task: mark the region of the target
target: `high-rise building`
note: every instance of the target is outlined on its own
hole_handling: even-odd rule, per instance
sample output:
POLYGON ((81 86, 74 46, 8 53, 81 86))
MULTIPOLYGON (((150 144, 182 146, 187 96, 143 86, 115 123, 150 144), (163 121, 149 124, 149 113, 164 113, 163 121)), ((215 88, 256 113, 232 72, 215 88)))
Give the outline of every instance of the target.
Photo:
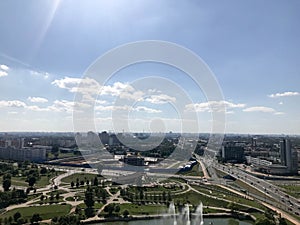
POLYGON ((103 145, 108 145, 109 143, 109 134, 105 131, 101 133, 100 132, 99 137, 103 145))
POLYGON ((292 149, 292 147, 290 141, 291 140, 285 139, 281 141, 280 142, 280 157, 281 163, 282 165, 287 167, 287 169, 288 173, 293 174, 297 174, 298 172, 298 156, 296 151, 292 149))

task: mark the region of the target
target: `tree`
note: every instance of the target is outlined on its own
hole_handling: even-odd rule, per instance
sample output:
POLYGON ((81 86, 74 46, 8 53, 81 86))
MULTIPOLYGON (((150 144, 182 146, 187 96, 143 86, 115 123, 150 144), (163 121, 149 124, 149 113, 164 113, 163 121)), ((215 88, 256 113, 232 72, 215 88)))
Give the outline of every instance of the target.
POLYGON ((73 181, 71 183, 71 188, 75 187, 73 186, 75 185, 73 181))
POLYGON ((163 191, 162 198, 163 202, 165 202, 167 200, 166 193, 167 192, 163 191))
POLYGON ((85 212, 86 217, 89 217, 87 218, 92 217, 94 216, 94 209, 89 207, 84 210, 85 212))
POLYGON ((115 207, 115 212, 118 213, 120 212, 120 207, 121 206, 117 205, 115 207))
POLYGON ((92 189, 89 187, 88 187, 85 193, 85 199, 84 201, 87 207, 85 210, 85 214, 87 217, 91 217, 94 215, 94 211, 93 207, 94 205, 94 195, 92 189))
POLYGON ((105 212, 107 212, 109 217, 112 216, 113 212, 115 209, 115 204, 108 204, 110 205, 106 205, 104 209, 105 212))
POLYGON ((9 191, 11 184, 11 180, 9 179, 4 179, 2 183, 2 184, 4 191, 9 191))
POLYGON ((275 222, 271 220, 270 220, 266 217, 262 217, 264 218, 258 218, 260 219, 256 220, 255 225, 275 225, 275 222))
POLYGON ((46 167, 42 167, 40 171, 40 174, 46 174, 48 171, 46 167))
POLYGON ((86 193, 85 191, 85 199, 84 201, 87 207, 90 208, 94 206, 94 198, 93 193, 90 189, 87 189, 86 193))
POLYGON ((283 218, 279 218, 279 225, 287 225, 287 223, 285 219, 283 218))
POLYGON ((93 181, 93 186, 98 186, 99 182, 97 177, 96 175, 93 181))
POLYGON ((57 201, 59 200, 60 196, 58 192, 57 192, 55 197, 57 201))
POLYGON ((59 155, 59 152, 55 152, 54 155, 55 158, 57 159, 59 155))
POLYGON ((54 198, 54 193, 52 191, 50 194, 50 199, 49 197, 50 202, 53 202, 54 198))
POLYGON ((273 220, 274 221, 275 220, 274 215, 275 217, 275 212, 273 210, 269 209, 268 208, 265 212, 265 217, 269 219, 269 220, 273 220))
POLYGON ((81 210, 80 206, 76 206, 75 210, 75 214, 81 214, 81 210))
POLYGON ((34 213, 31 218, 30 220, 31 224, 33 224, 37 223, 42 220, 42 219, 38 213, 34 213))
POLYGON ((51 151, 52 155, 53 154, 59 153, 59 146, 57 145, 53 145, 51 151))
POLYGON ((124 210, 123 214, 124 218, 127 218, 129 215, 129 211, 128 210, 124 210))
POLYGON ((58 218, 52 219, 53 224, 58 225, 79 225, 80 223, 80 218, 79 220, 78 216, 74 215, 65 215, 67 216, 62 216, 58 218))
POLYGON ((139 197, 141 201, 142 200, 144 199, 144 193, 142 189, 141 189, 139 193, 139 197))
POLYGON ((17 222, 20 217, 21 219, 21 215, 20 212, 16 212, 13 216, 15 222, 17 222))
POLYGON ((36 182, 37 178, 34 176, 30 176, 28 179, 28 185, 31 187, 33 187, 36 182))
POLYGON ((2 184, 4 191, 9 191, 9 190, 11 186, 11 174, 8 173, 3 176, 3 180, 2 184))
POLYGON ((168 201, 171 202, 172 200, 171 192, 169 190, 168 192, 168 201))

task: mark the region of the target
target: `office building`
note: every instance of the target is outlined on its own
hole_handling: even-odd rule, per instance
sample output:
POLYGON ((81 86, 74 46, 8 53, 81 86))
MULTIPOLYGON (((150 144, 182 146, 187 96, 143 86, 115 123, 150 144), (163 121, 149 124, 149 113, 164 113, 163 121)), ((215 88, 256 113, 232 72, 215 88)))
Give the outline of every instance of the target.
POLYGON ((229 143, 225 143, 224 147, 223 145, 221 151, 221 155, 222 161, 227 162, 235 162, 240 163, 245 161, 244 151, 244 147, 240 145, 236 145, 238 144, 231 142, 227 142, 229 143))

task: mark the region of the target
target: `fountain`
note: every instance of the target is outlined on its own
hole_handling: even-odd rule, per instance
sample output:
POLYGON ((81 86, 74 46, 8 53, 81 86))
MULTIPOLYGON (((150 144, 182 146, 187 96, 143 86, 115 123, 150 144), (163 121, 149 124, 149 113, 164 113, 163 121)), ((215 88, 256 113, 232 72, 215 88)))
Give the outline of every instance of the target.
POLYGON ((187 203, 184 207, 183 211, 179 214, 178 213, 178 218, 176 215, 176 211, 175 206, 173 202, 171 202, 168 211, 168 215, 170 215, 173 220, 173 225, 181 224, 186 225, 202 225, 204 224, 203 219, 203 206, 202 202, 197 206, 196 210, 192 219, 191 221, 190 211, 190 207, 187 203))
POLYGON ((177 225, 177 221, 176 216, 175 206, 173 202, 172 201, 169 207, 168 214, 171 215, 172 215, 174 221, 173 225, 177 225))
POLYGON ((196 219, 197 223, 199 221, 200 223, 198 224, 202 225, 204 224, 203 219, 203 205, 201 201, 199 205, 197 208, 195 214, 196 212, 196 219))
POLYGON ((186 221, 186 225, 190 225, 190 214, 189 205, 187 204, 186 203, 184 211, 185 213, 185 218, 187 222, 186 221))

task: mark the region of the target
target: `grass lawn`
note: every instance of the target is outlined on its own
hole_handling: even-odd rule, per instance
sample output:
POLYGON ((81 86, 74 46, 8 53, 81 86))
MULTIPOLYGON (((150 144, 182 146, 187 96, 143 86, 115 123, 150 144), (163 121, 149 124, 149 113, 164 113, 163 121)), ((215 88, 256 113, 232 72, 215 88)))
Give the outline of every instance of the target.
MULTIPOLYGON (((97 209, 103 208, 101 207, 105 204, 96 202, 94 203, 94 207, 92 208, 97 209)), ((87 207, 85 203, 82 203, 78 205, 80 208, 85 209, 87 207)))
POLYGON ((300 198, 300 185, 279 185, 279 187, 283 188, 283 192, 284 191, 288 194, 289 194, 294 197, 299 198, 300 198))
POLYGON ((202 202, 204 206, 209 206, 222 207, 226 208, 228 204, 228 202, 208 197, 200 194, 193 191, 190 191, 186 193, 173 196, 172 195, 173 200, 175 203, 179 203, 180 202, 182 204, 189 203, 196 206, 200 204, 200 202, 202 202))
POLYGON ((126 209, 129 211, 130 215, 146 215, 166 213, 167 211, 167 206, 165 205, 140 205, 128 203, 124 204, 121 204, 120 207, 120 214, 124 214, 123 213, 126 209))
POLYGON ((87 180, 91 181, 91 180, 93 181, 96 176, 97 176, 99 182, 102 178, 103 180, 103 177, 98 177, 96 174, 82 173, 75 173, 77 174, 73 174, 62 179, 62 182, 67 183, 71 183, 73 181, 75 184, 78 177, 79 181, 83 181, 81 180, 85 181, 87 180))
POLYGON ((36 182, 35 186, 38 188, 44 187, 50 184, 50 179, 59 175, 63 173, 58 171, 54 173, 51 173, 49 177, 46 175, 42 175, 38 181, 36 182))
POLYGON ((16 212, 20 212, 23 218, 26 219, 30 220, 30 219, 34 213, 39 213, 41 217, 43 220, 48 219, 50 219, 56 216, 60 216, 65 215, 70 212, 71 206, 69 205, 49 205, 45 206, 35 206, 20 208, 11 210, 0 216, 0 218, 3 218, 13 216, 16 212))
MULTIPOLYGON (((58 171, 54 173, 50 173, 50 176, 44 175, 40 176, 40 179, 36 181, 35 187, 39 188, 47 186, 49 183, 50 185, 50 179, 63 173, 58 171)), ((28 187, 28 183, 26 181, 26 177, 12 177, 11 179, 12 185, 16 186, 27 187, 28 187)), ((2 177, 0 177, 0 181, 2 184, 2 177)))
POLYGON ((248 205, 252 207, 259 208, 265 210, 267 208, 260 204, 255 201, 246 199, 236 194, 217 186, 210 185, 206 185, 200 186, 193 185, 193 188, 207 194, 221 198, 223 198, 234 202, 243 204, 248 205))
MULTIPOLYGON (((25 180, 27 178, 22 177, 12 177, 11 182, 13 186, 16 186, 27 187, 28 185, 27 181, 26 183, 25 180)), ((2 183, 3 178, 1 175, 0 179, 0 183, 2 183)))
POLYGON ((269 199, 269 197, 256 189, 245 183, 239 180, 235 180, 237 181, 232 182, 230 185, 241 188, 241 189, 245 189, 247 191, 263 198, 265 198, 269 199))

